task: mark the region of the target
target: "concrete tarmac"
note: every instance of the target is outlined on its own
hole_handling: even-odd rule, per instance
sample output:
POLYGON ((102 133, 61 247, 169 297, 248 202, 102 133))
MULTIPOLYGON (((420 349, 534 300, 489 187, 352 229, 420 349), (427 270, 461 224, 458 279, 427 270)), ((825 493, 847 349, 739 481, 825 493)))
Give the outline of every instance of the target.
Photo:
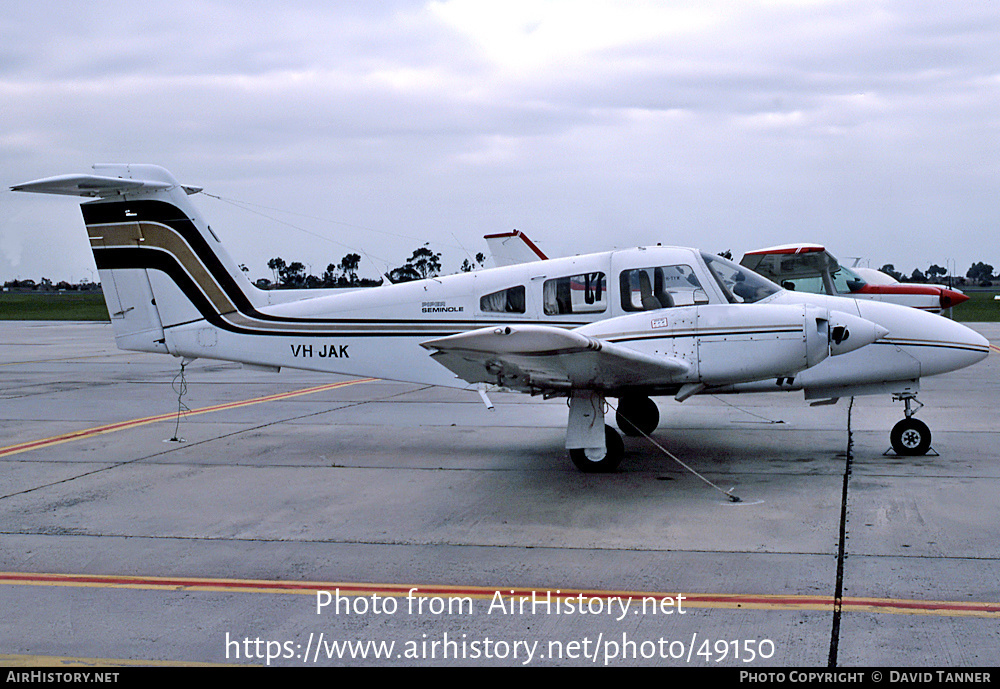
MULTIPOLYGON (((643 439, 626 438, 622 469, 610 475, 581 475, 565 455, 566 402, 495 393, 490 413, 475 393, 292 371, 270 374, 201 359, 187 366, 182 403, 192 411, 177 423, 179 359, 118 351, 108 324, 0 322, 0 663, 154 662, 277 665, 648 665, 764 667, 785 666, 989 666, 1000 656, 1000 414, 1000 357, 995 353, 975 367, 922 381, 920 418, 932 428, 934 455, 909 459, 887 454, 889 429, 904 413, 888 396, 857 398, 850 412, 852 459, 847 461, 849 402, 811 409, 798 393, 658 400, 662 418, 655 440, 706 478, 743 499, 736 505, 643 439)), ((975 325, 996 345, 1000 325, 975 325)))

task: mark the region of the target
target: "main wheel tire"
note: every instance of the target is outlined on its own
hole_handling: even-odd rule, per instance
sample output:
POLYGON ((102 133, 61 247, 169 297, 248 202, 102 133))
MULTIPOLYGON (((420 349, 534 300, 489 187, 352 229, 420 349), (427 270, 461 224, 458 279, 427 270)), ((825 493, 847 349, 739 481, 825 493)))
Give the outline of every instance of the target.
POLYGON ((913 417, 901 421, 894 426, 890 435, 890 440, 893 450, 900 455, 916 456, 926 454, 931 444, 931 432, 927 425, 913 417))
POLYGON ((619 399, 619 404, 616 413, 616 421, 619 428, 628 436, 651 435, 656 429, 659 422, 659 412, 655 402, 648 397, 642 396, 627 396, 619 399))
POLYGON ((624 444, 619 434, 611 426, 605 425, 605 439, 607 450, 604 457, 598 460, 590 460, 583 449, 573 449, 569 450, 570 457, 576 467, 584 473, 605 473, 615 471, 623 459, 624 449, 624 444))

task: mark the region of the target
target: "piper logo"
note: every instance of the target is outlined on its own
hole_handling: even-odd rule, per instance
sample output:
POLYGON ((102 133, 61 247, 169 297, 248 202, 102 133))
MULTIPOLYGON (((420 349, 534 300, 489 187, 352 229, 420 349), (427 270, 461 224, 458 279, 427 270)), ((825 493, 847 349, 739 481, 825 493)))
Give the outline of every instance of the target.
POLYGON ((668 326, 668 321, 665 317, 663 318, 651 319, 651 328, 655 329, 659 328, 663 328, 668 326))

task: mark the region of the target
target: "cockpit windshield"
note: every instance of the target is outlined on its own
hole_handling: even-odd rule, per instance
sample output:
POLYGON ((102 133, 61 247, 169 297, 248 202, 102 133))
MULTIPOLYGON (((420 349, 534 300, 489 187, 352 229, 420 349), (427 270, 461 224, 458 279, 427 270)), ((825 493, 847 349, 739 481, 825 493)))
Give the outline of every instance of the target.
POLYGON ((780 287, 769 280, 740 265, 719 256, 706 253, 701 253, 703 258, 727 299, 731 303, 752 303, 760 301, 780 291, 780 287))
POLYGON ((838 270, 832 275, 835 289, 839 294, 848 294, 860 291, 867 283, 862 277, 853 271, 841 265, 838 270))

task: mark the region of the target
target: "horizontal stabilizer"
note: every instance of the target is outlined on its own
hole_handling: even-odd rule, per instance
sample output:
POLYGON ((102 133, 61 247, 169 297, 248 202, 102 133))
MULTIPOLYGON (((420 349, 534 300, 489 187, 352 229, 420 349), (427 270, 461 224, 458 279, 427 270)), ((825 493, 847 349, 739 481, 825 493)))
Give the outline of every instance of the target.
MULTIPOLYGON (((12 191, 104 198, 117 196, 130 192, 166 190, 176 185, 163 181, 126 179, 96 175, 78 174, 56 176, 12 186, 12 191)), ((188 194, 197 193, 201 188, 184 186, 182 187, 188 194)))
POLYGON ((685 362, 669 357, 655 357, 615 344, 556 327, 536 325, 513 325, 483 328, 422 343, 423 347, 435 351, 432 355, 435 360, 469 383, 489 383, 520 391, 564 391, 574 389, 618 390, 636 385, 679 382, 689 374, 691 367, 685 362))

